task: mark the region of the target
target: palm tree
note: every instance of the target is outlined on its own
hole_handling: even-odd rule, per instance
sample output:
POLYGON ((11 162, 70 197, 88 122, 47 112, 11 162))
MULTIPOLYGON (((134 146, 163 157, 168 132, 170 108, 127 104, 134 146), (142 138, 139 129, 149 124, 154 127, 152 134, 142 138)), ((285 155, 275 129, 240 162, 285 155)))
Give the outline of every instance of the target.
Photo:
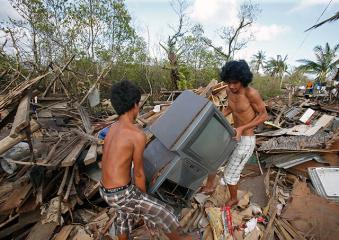
POLYGON ((286 72, 287 74, 288 67, 286 62, 287 58, 287 54, 283 59, 281 55, 277 55, 276 59, 274 58, 270 58, 270 60, 266 62, 266 64, 264 67, 266 71, 266 72, 270 73, 271 76, 278 77, 280 80, 280 88, 282 88, 283 77, 286 72))
POLYGON ((305 31, 305 32, 310 30, 313 29, 317 28, 324 24, 328 22, 336 21, 339 20, 339 10, 335 15, 315 25, 311 27, 306 30, 305 31))
POLYGON ((255 70, 257 74, 258 73, 261 66, 262 68, 266 57, 264 52, 261 50, 259 51, 255 54, 253 55, 251 63, 255 66, 255 70))
POLYGON ((315 56, 316 56, 316 60, 314 61, 306 59, 301 59, 297 61, 303 64, 298 67, 298 68, 305 71, 307 73, 315 74, 316 76, 316 80, 321 83, 325 82, 327 78, 331 73, 337 69, 337 65, 339 64, 339 59, 338 59, 336 54, 339 49, 339 44, 335 45, 333 49, 332 50, 328 43, 327 42, 324 48, 323 47, 319 45, 314 48, 315 56))

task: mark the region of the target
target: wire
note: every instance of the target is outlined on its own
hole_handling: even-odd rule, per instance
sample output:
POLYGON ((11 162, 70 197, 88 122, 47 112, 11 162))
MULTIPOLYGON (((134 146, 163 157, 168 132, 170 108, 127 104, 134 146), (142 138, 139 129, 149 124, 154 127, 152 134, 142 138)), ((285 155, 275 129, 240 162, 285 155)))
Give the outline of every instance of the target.
MULTIPOLYGON (((326 11, 332 2, 334 0, 330 0, 326 7, 325 8, 322 12, 321 14, 313 25, 316 25, 319 21, 320 19, 326 11)), ((308 31, 308 32, 304 38, 300 45, 297 49, 296 53, 298 52, 305 42, 309 35, 310 35, 311 31, 308 31)))

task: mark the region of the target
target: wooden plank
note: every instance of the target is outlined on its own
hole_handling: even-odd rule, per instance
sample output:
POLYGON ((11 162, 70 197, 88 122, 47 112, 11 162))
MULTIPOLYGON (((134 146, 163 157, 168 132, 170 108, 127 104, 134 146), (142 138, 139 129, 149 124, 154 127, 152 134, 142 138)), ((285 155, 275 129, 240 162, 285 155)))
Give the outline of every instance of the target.
POLYGON ((12 125, 12 128, 10 133, 10 137, 14 138, 17 137, 20 132, 29 125, 30 121, 29 111, 30 107, 30 102, 31 96, 32 95, 28 94, 26 96, 22 98, 18 106, 14 121, 12 125))
MULTIPOLYGON (((55 184, 62 175, 62 171, 57 172, 52 178, 45 178, 45 180, 46 184, 43 187, 42 198, 43 200, 47 198, 48 195, 49 197, 51 193, 54 193, 55 189, 55 184)), ((40 204, 36 202, 36 196, 32 194, 31 194, 27 200, 25 202, 20 208, 18 211, 18 213, 23 214, 21 213, 31 212, 35 210, 35 209, 39 209, 40 204)))
POLYGON ((278 115, 274 121, 273 124, 274 124, 280 127, 280 120, 284 113, 287 107, 285 104, 281 109, 278 115))
POLYGON ((11 194, 8 198, 6 202, 0 206, 0 214, 7 213, 13 209, 19 208, 24 202, 28 197, 31 191, 32 186, 30 183, 23 186, 17 188, 13 190, 11 194))
POLYGON ((23 92, 39 82, 42 79, 49 74, 51 73, 49 72, 45 74, 37 77, 33 79, 23 82, 17 86, 12 89, 11 89, 10 93, 5 96, 1 101, 0 99, 0 111, 4 110, 5 109, 10 105, 14 104, 16 102, 20 99, 23 92))
MULTIPOLYGON (((26 139, 26 135, 25 133, 21 133, 15 138, 13 138, 9 136, 6 137, 0 141, 0 155, 2 154, 23 140, 26 139)), ((32 119, 30 123, 31 125, 31 131, 32 133, 38 130, 40 127, 39 123, 32 119)))
POLYGON ((105 78, 110 71, 112 67, 112 64, 109 65, 109 66, 102 70, 101 74, 99 76, 95 82, 92 86, 88 91, 81 101, 80 100, 80 105, 84 104, 83 103, 89 95, 91 92, 93 87, 94 88, 96 86, 101 79, 105 78))
POLYGON ((40 97, 39 100, 39 102, 48 101, 64 101, 65 99, 65 97, 40 97))
POLYGON ((64 172, 63 178, 58 190, 57 195, 60 196, 62 194, 64 186, 65 186, 69 171, 69 167, 68 166, 64 172))
POLYGON ((74 240, 92 240, 94 239, 83 230, 81 231, 80 231, 71 239, 74 240))
POLYGON ((98 191, 99 190, 100 182, 96 182, 96 183, 92 181, 88 183, 86 189, 85 188, 84 194, 88 200, 89 199, 92 198, 98 191))
POLYGON ((6 118, 8 116, 13 112, 15 108, 11 107, 12 108, 5 109, 0 111, 0 122, 4 121, 6 118))
MULTIPOLYGON (((19 216, 19 214, 17 214, 13 216, 9 216, 7 220, 6 221, 2 221, 1 219, 0 229, 5 226, 9 223, 18 218, 19 216)), ((6 219, 6 217, 3 218, 6 219)))
POLYGON ((51 110, 47 109, 42 109, 44 110, 39 110, 37 114, 38 114, 38 118, 53 118, 53 116, 51 112, 51 110))
POLYGON ((42 93, 42 97, 46 97, 47 94, 49 90, 54 83, 63 73, 63 72, 73 60, 75 56, 76 55, 72 55, 72 56, 69 60, 63 67, 57 75, 55 75, 55 76, 46 88, 43 94, 42 93))
POLYGON ((74 227, 74 225, 67 225, 65 226, 61 229, 59 233, 57 233, 54 240, 67 240, 67 239, 74 227))
POLYGON ((54 232, 54 231, 58 225, 57 223, 52 223, 42 224, 41 220, 40 222, 36 223, 27 237, 26 240, 47 240, 51 238, 54 232))
POLYGON ((95 162, 96 162, 97 154, 97 144, 92 144, 88 151, 88 152, 84 160, 84 164, 87 165, 91 164, 95 162))
POLYGON ((91 123, 89 116, 89 115, 85 109, 85 108, 80 105, 81 104, 76 103, 75 106, 76 106, 78 110, 84 127, 86 131, 86 133, 91 134, 93 131, 91 123))
POLYGON ((276 227, 275 226, 274 231, 275 234, 278 238, 278 240, 285 240, 282 235, 276 227))
POLYGON ((148 120, 146 119, 154 115, 156 113, 152 110, 148 112, 147 112, 140 116, 140 118, 144 118, 142 119, 148 120))
POLYGON ((80 138, 76 135, 77 136, 73 136, 72 138, 65 142, 60 145, 52 158, 49 162, 51 164, 54 166, 55 166, 59 165, 61 161, 65 159, 71 152, 80 140, 80 138))
POLYGON ((66 192, 63 199, 64 202, 67 202, 70 192, 71 189, 73 185, 73 181, 75 172, 75 170, 77 166, 74 166, 72 170, 71 176, 70 177, 69 182, 67 186, 66 192))
POLYGON ((80 154, 82 150, 83 150, 87 143, 87 140, 80 140, 80 141, 73 149, 67 157, 62 161, 61 165, 62 167, 66 167, 73 166, 73 165, 80 154))
POLYGON ((30 224, 37 222, 40 218, 41 217, 40 213, 40 209, 33 212, 26 213, 22 214, 20 214, 18 223, 15 224, 11 226, 9 226, 0 231, 0 239, 2 239, 21 229, 30 224))
POLYGON ((150 125, 151 124, 159 118, 165 111, 163 110, 159 111, 161 112, 156 113, 150 117, 144 120, 150 125))
POLYGON ((212 95, 212 89, 217 83, 218 85, 218 81, 214 79, 210 81, 210 82, 205 88, 200 95, 203 96, 208 97, 211 93, 212 95))
POLYGON ((139 108, 142 109, 142 108, 150 96, 150 94, 142 94, 141 97, 139 104, 139 108))
POLYGON ((286 229, 282 227, 282 226, 279 220, 277 218, 274 220, 274 224, 275 226, 282 235, 283 237, 283 239, 287 240, 291 240, 293 239, 286 229))
POLYGON ((225 89, 226 89, 227 85, 226 84, 219 87, 215 87, 212 91, 212 94, 215 95, 219 93, 221 91, 225 89))
POLYGON ((54 156, 57 148, 61 142, 62 140, 62 138, 60 138, 57 143, 53 145, 53 146, 49 152, 46 158, 47 159, 44 159, 43 163, 48 163, 54 156))
POLYGON ((263 235, 262 240, 266 240, 271 239, 272 236, 274 231, 274 221, 276 217, 277 212, 277 208, 275 207, 273 211, 272 216, 270 216, 270 219, 265 231, 263 235))
POLYGON ((301 235, 293 226, 284 219, 282 218, 281 217, 280 222, 285 229, 291 234, 294 239, 305 240, 306 238, 301 235))

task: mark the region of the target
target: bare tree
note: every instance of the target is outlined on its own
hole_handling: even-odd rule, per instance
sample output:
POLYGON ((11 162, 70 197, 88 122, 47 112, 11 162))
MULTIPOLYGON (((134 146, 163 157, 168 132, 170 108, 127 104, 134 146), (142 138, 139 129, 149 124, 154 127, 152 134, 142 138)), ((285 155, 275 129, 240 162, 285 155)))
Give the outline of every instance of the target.
POLYGON ((180 55, 180 51, 183 46, 184 45, 178 46, 178 41, 189 31, 187 30, 188 24, 188 18, 186 14, 186 10, 188 6, 187 0, 172 0, 171 3, 172 8, 178 16, 179 20, 178 25, 175 27, 169 26, 174 31, 173 35, 169 36, 166 45, 160 42, 160 45, 166 52, 170 67, 169 66, 170 73, 170 77, 174 88, 178 90, 178 81, 180 80, 179 71, 178 56, 180 55))
POLYGON ((238 24, 234 26, 230 26, 221 28, 219 35, 221 39, 225 41, 225 48, 219 46, 219 47, 215 46, 211 40, 207 38, 203 39, 206 44, 213 49, 227 61, 233 59, 236 52, 246 47, 249 41, 253 40, 254 38, 252 33, 250 33, 250 29, 256 19, 257 16, 261 11, 258 4, 255 4, 250 1, 241 4, 240 8, 238 12, 238 24))
POLYGON ((20 72, 20 52, 18 48, 16 39, 13 32, 10 28, 8 28, 4 30, 5 32, 9 33, 12 43, 13 47, 15 50, 16 67, 16 71, 20 72))

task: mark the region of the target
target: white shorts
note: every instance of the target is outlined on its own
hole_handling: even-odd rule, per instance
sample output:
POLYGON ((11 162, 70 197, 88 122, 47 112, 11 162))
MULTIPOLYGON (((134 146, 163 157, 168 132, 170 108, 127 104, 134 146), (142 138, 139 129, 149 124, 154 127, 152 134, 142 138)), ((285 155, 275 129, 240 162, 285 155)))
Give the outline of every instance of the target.
POLYGON ((253 153, 255 147, 256 141, 256 140, 255 136, 242 136, 232 154, 230 157, 229 161, 228 161, 224 170, 224 181, 229 185, 236 185, 240 179, 240 175, 245 165, 253 153))

